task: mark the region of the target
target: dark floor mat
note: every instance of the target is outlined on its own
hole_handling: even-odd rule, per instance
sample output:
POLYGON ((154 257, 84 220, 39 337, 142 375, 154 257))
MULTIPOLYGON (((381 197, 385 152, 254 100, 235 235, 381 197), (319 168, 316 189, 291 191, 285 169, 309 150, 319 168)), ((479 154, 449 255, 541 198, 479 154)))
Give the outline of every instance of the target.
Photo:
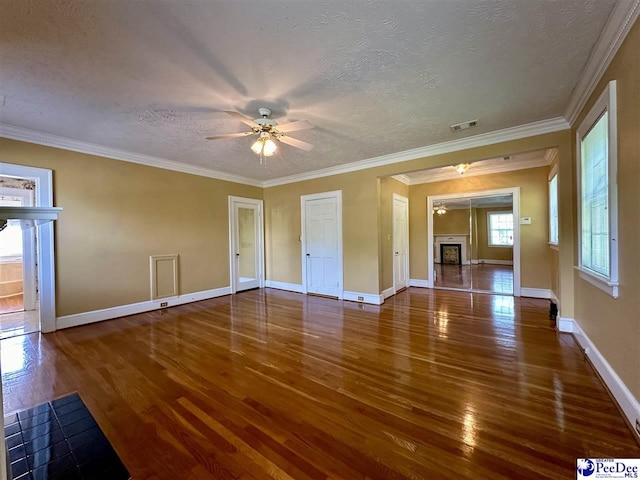
POLYGON ((13 480, 130 480, 130 475, 89 411, 77 394, 73 394, 8 416, 4 418, 5 434, 13 480))

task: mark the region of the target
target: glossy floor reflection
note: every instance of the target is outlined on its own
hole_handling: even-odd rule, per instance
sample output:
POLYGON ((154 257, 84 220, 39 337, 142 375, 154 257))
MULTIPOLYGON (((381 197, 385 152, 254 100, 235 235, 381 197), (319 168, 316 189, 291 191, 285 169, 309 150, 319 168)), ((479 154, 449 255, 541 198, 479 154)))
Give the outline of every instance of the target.
POLYGON ((513 267, 510 265, 494 265, 490 264, 468 265, 459 265, 435 264, 434 268, 436 273, 435 282, 435 287, 463 289, 504 294, 513 294, 513 267))
POLYGON ((43 335, 37 334, 1 342, 3 350, 23 351, 3 375, 5 413, 10 413, 77 390, 135 479, 289 478, 300 479, 339 478, 404 479, 477 478, 505 479, 574 478, 577 457, 640 457, 640 450, 619 411, 570 335, 558 334, 548 320, 548 301, 499 296, 410 288, 378 307, 272 290, 257 290, 43 335))
POLYGON ((23 311, 25 310, 16 312, 0 314, 0 338, 4 339, 19 335, 23 335, 38 332, 40 329, 40 321, 39 310, 23 311))

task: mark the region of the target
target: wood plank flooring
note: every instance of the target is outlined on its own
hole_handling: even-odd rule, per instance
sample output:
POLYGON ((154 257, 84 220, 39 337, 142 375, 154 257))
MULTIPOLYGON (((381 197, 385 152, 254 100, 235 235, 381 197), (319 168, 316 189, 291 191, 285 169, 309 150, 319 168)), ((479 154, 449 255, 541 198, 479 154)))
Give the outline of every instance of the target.
POLYGON ((570 335, 557 333, 547 319, 547 301, 410 288, 378 307, 272 290, 257 290, 43 335, 34 334, 1 341, 5 414, 26 408, 77 390, 133 476, 137 480, 289 478, 296 479, 460 479, 576 478, 576 457, 640 457, 640 450, 622 416, 570 335))
POLYGON ((10 313, 19 311, 24 310, 23 293, 18 294, 0 297, 0 314, 10 313))
POLYGON ((490 264, 468 265, 434 264, 434 269, 436 274, 434 287, 463 289, 504 294, 513 294, 513 266, 507 265, 496 265, 490 264))

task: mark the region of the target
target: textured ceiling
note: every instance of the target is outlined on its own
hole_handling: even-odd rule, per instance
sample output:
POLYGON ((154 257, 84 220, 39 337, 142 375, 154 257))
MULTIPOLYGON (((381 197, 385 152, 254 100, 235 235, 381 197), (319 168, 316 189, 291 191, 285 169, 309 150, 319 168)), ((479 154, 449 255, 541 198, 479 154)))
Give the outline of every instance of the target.
POLYGON ((614 0, 491 0, 391 1, 171 0, 0 0, 0 96, 5 96, 0 122, 261 180, 329 167, 562 115, 583 68, 613 6, 614 0), (244 131, 247 126, 221 112, 233 108, 255 118, 259 106, 271 107, 278 122, 308 119, 317 126, 312 130, 296 132, 292 136, 315 144, 316 148, 307 153, 284 144, 264 167, 250 150, 248 137, 207 142, 205 136, 244 131), (478 118, 481 126, 455 135, 448 125, 478 118))

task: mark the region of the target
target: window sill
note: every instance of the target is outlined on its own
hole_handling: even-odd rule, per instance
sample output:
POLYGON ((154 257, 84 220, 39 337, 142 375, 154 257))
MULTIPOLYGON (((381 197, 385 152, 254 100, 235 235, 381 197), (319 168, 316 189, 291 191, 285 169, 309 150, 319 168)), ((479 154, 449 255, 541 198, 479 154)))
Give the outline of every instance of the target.
POLYGON ((557 243, 547 242, 548 245, 552 250, 559 251, 559 244, 557 243))
POLYGON ((579 273, 580 278, 603 291, 608 294, 614 298, 618 298, 619 283, 611 281, 607 278, 596 274, 580 267, 574 267, 579 273))

